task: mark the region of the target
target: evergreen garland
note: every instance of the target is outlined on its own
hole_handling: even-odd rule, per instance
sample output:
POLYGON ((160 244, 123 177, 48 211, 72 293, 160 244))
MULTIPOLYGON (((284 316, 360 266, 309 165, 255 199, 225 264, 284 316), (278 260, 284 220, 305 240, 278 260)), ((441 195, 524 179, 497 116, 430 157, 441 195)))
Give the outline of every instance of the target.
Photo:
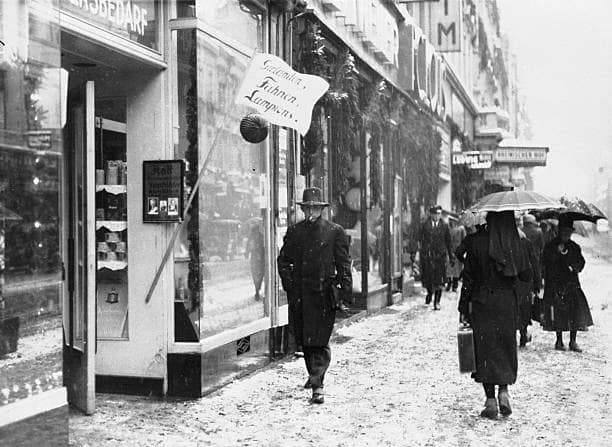
POLYGON ((436 203, 439 182, 441 137, 431 117, 418 110, 380 79, 374 89, 363 89, 365 93, 360 101, 359 84, 354 58, 346 48, 335 57, 325 49, 324 40, 317 24, 306 20, 304 30, 299 37, 299 49, 296 65, 298 71, 323 77, 330 83, 330 88, 315 106, 311 127, 304 139, 302 154, 303 169, 306 173, 311 169, 314 157, 320 154, 324 143, 321 122, 323 110, 331 119, 329 142, 332 158, 332 198, 338 197, 348 188, 347 169, 353 155, 358 155, 360 129, 364 128, 370 135, 369 143, 370 155, 370 181, 371 205, 380 204, 382 195, 381 153, 384 136, 392 131, 391 119, 398 124, 397 140, 402 156, 401 167, 397 167, 404 179, 404 197, 409 197, 413 207, 413 219, 419 221, 421 207, 436 203))

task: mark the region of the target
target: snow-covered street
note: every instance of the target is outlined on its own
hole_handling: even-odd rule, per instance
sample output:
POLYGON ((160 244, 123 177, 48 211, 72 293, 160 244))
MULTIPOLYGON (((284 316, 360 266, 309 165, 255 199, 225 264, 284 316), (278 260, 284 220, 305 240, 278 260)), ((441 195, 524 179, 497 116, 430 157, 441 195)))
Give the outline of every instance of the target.
POLYGON ((517 383, 509 388, 514 412, 511 416, 493 421, 480 418, 484 395, 482 388, 467 375, 458 373, 456 334, 458 319, 456 294, 444 292, 441 311, 435 313, 420 295, 338 330, 332 340, 332 363, 326 379, 326 402, 322 406, 309 403, 310 391, 301 388, 307 376, 302 359, 290 359, 271 365, 212 394, 198 400, 156 399, 118 395, 97 395, 97 413, 91 417, 72 412, 71 417, 71 444, 87 446, 120 445, 151 446, 447 446, 511 445, 516 446, 609 446, 612 434, 612 264, 606 257, 594 255, 587 247, 594 242, 575 236, 575 240, 584 247, 587 265, 580 278, 590 304, 595 324, 589 332, 577 334, 583 353, 554 351, 555 334, 543 332, 537 323, 531 327, 534 341, 519 351, 519 373, 517 383))

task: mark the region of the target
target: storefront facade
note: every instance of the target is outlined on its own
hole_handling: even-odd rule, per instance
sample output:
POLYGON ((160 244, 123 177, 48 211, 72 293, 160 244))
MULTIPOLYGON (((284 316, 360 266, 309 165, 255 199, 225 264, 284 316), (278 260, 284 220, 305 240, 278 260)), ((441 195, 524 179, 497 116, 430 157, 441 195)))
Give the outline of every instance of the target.
POLYGON ((266 363, 287 344, 285 333, 288 312, 276 279, 275 259, 287 220, 292 134, 274 127, 270 138, 257 146, 244 141, 238 131, 240 119, 249 111, 233 106, 234 94, 255 50, 285 55, 285 16, 262 2, 232 1, 213 6, 209 2, 44 0, 18 2, 2 1, 2 103, 0 152, 3 162, 1 209, 0 380, 1 431, 18 435, 23 420, 48 412, 51 418, 66 419, 68 402, 86 413, 95 412, 95 391, 199 396, 266 363), (184 206, 204 171, 190 207, 184 206))

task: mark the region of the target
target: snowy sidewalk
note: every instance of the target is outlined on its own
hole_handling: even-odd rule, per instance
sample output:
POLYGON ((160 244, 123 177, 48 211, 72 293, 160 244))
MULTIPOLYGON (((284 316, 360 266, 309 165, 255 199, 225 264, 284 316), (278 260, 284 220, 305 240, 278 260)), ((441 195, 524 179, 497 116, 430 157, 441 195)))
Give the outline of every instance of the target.
POLYGON ((322 406, 308 403, 310 391, 302 388, 306 375, 302 359, 288 360, 264 369, 199 400, 155 400, 132 396, 97 395, 97 413, 90 417, 74 413, 71 417, 71 444, 87 446, 120 445, 146 446, 467 446, 513 445, 528 446, 605 446, 612 440, 612 301, 611 263, 587 254, 587 266, 581 280, 592 309, 595 325, 590 332, 578 334, 578 341, 585 351, 581 354, 554 351, 554 334, 542 332, 537 324, 530 328, 534 341, 519 351, 519 380, 510 390, 514 413, 510 417, 491 422, 478 417, 484 400, 483 390, 466 375, 459 375, 456 350, 457 296, 451 293, 444 293, 441 311, 435 312, 419 298, 388 308, 373 316, 339 329, 332 341, 332 363, 326 379, 326 402, 322 406))

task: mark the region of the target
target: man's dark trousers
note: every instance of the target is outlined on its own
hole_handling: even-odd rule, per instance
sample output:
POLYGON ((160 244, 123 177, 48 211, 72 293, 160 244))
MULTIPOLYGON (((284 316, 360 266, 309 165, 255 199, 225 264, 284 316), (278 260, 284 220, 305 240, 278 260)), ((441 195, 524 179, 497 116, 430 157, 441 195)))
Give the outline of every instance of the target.
POLYGON ((323 387, 324 376, 330 364, 331 358, 331 352, 329 345, 321 347, 304 346, 303 350, 306 366, 309 376, 309 380, 311 385, 314 389, 323 387))

